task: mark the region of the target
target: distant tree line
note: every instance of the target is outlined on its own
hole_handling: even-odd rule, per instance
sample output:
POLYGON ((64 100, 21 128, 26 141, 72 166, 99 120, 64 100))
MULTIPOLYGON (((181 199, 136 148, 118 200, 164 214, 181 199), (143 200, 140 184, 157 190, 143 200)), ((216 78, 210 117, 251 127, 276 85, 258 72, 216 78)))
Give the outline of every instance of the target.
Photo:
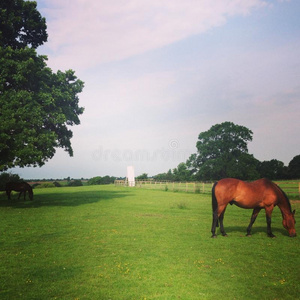
MULTIPOLYGON (((158 174, 152 177, 156 181, 213 181, 227 177, 238 178, 244 180, 253 180, 264 177, 274 180, 300 179, 300 155, 296 155, 286 167, 283 162, 276 159, 261 162, 252 155, 248 153, 248 142, 252 140, 253 133, 250 129, 230 122, 226 122, 212 126, 208 131, 200 133, 196 144, 197 152, 191 155, 186 162, 182 162, 175 168, 165 173, 158 174)), ((107 176, 102 177, 98 176, 92 178, 87 181, 87 185, 95 185, 112 184, 117 178, 113 176, 107 176)), ((17 181, 22 180, 17 174, 3 173, 0 176, 0 190, 4 190, 5 183, 8 181, 17 181)), ((82 185, 82 181, 67 177, 67 186, 78 186, 82 185)), ((148 174, 144 173, 136 178, 138 180, 148 180, 148 174)), ((51 186, 60 186, 58 180, 51 186)))
MULTIPOLYGON (((47 188, 67 186, 73 187, 78 186, 83 186, 82 179, 71 179, 69 176, 68 178, 61 180, 57 179, 55 180, 51 179, 45 180, 47 179, 37 180, 38 179, 32 180, 26 180, 29 182, 34 182, 32 185, 33 188, 47 188)), ((5 190, 5 186, 7 182, 17 182, 24 181, 18 174, 14 174, 7 172, 4 172, 0 173, 0 191, 4 191, 5 190)), ((98 185, 113 184, 114 182, 117 178, 113 176, 108 176, 108 175, 103 177, 99 176, 93 177, 86 181, 87 186, 88 185, 98 185)))
POLYGON ((238 178, 244 180, 253 180, 264 177, 274 180, 293 179, 300 179, 300 155, 295 156, 286 167, 283 162, 276 159, 261 162, 248 152, 247 142, 252 141, 252 131, 246 127, 237 125, 231 122, 225 122, 213 126, 207 131, 200 133, 198 139, 196 146, 198 151, 190 156, 188 160, 179 164, 176 169, 170 170, 166 173, 159 174, 153 177, 155 180, 162 181, 212 181, 227 177, 238 178))

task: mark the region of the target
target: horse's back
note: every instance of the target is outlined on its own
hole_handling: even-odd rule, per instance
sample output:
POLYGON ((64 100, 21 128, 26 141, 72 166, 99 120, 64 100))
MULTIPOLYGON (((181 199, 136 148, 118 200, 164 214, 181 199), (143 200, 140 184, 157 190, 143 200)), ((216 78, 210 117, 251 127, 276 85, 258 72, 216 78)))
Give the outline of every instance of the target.
POLYGON ((228 203, 235 204, 243 208, 247 208, 264 207, 269 205, 276 204, 276 200, 278 195, 277 192, 276 185, 268 179, 261 179, 251 182, 244 182, 244 181, 232 178, 226 178, 219 181, 215 188, 216 198, 225 204, 228 203))
POLYGON ((14 189, 14 187, 15 183, 13 182, 9 182, 7 183, 6 183, 5 187, 6 191, 10 191, 14 189))
POLYGON ((6 185, 6 190, 13 190, 19 192, 23 191, 27 191, 32 190, 31 186, 26 182, 8 182, 6 185))

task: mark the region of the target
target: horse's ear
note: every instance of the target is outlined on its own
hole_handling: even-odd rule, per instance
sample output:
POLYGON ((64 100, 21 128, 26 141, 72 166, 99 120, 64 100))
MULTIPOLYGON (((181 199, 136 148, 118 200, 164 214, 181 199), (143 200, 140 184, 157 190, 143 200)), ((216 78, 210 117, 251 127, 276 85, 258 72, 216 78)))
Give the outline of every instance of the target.
POLYGON ((292 213, 294 216, 296 211, 296 210, 295 209, 292 213))

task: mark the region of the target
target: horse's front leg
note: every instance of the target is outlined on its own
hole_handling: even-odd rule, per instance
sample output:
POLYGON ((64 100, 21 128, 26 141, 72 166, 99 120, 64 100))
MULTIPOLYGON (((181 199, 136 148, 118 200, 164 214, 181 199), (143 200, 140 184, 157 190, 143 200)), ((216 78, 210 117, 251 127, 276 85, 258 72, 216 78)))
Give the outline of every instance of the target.
POLYGON ((251 236, 251 230, 254 223, 261 209, 262 208, 255 208, 253 211, 249 225, 247 228, 247 236, 251 236))
POLYGON ((271 226, 271 218, 272 212, 274 207, 272 206, 268 207, 265 207, 266 214, 267 228, 267 233, 269 237, 273 238, 277 237, 272 233, 271 226))

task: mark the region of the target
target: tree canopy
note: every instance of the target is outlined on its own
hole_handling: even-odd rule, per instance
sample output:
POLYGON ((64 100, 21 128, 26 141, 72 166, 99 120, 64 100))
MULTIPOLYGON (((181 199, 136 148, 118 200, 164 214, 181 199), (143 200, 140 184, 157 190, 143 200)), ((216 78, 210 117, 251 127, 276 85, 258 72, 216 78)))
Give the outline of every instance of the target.
POLYGON ((19 0, 0 1, 0 122, 0 171, 17 166, 41 166, 55 154, 55 148, 60 147, 66 150, 72 157, 73 151, 71 145, 72 131, 67 127, 80 124, 79 115, 83 114, 83 108, 79 106, 78 94, 82 91, 84 83, 76 77, 73 70, 53 72, 46 64, 47 56, 38 55, 35 48, 47 41, 46 25, 45 20, 36 9, 36 2, 19 0))
POLYGON ((294 179, 296 178, 300 178, 300 155, 297 155, 291 160, 288 166, 288 170, 290 177, 294 179))
POLYGON ((248 154, 248 148, 247 143, 252 140, 253 131, 243 126, 237 125, 231 122, 225 122, 223 123, 214 125, 209 130, 199 134, 198 141, 196 145, 198 153, 190 157, 187 164, 193 168, 197 179, 218 179, 226 177, 251 178, 255 177, 258 175, 255 169, 255 159, 252 155, 248 154))
POLYGON ((273 160, 260 162, 260 163, 258 166, 258 170, 260 174, 260 177, 268 178, 276 180, 281 179, 287 178, 288 176, 288 171, 286 167, 285 168, 284 163, 275 159, 271 159, 273 160))
POLYGON ((30 46, 36 48, 47 41, 46 21, 36 9, 37 5, 36 1, 12 0, 0 0, 0 47, 12 47, 13 49, 20 48, 25 48, 26 46, 30 46))

